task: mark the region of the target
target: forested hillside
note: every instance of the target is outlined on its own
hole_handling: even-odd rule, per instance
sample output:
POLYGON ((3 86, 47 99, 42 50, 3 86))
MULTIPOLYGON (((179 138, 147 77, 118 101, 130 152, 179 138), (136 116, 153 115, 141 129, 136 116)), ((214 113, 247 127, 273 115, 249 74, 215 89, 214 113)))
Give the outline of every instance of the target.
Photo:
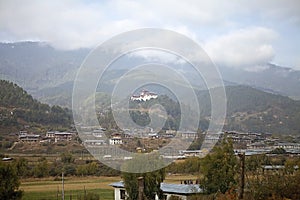
MULTIPOLYGON (((286 97, 265 92, 246 86, 226 86, 227 106, 227 114, 224 129, 229 131, 231 130, 249 132, 266 132, 278 134, 300 134, 300 101, 296 101, 286 97)), ((158 104, 162 105, 167 112, 168 118, 164 127, 166 129, 175 129, 179 126, 180 118, 180 108, 178 103, 174 100, 165 95, 161 95, 156 99, 145 102, 131 102, 130 105, 131 109, 130 114, 133 120, 138 124, 143 126, 149 124, 150 120, 147 109, 151 107, 151 105, 158 104)), ((211 107, 209 91, 205 90, 197 93, 200 104, 201 112, 201 117, 199 125, 200 130, 204 130, 208 128, 211 107)), ((110 127, 113 117, 111 113, 107 111, 106 115, 100 116, 100 122, 104 122, 105 126, 110 127)), ((217 88, 213 90, 219 90, 217 88)))
MULTIPOLYGON (((225 126, 225 130, 238 130, 242 131, 265 132, 284 134, 300 134, 299 129, 300 131, 300 101, 293 100, 287 97, 269 93, 246 86, 226 86, 227 106, 227 118, 225 126)), ((202 103, 203 113, 206 117, 210 115, 210 97, 208 91, 201 91, 198 95, 201 102, 202 103)))
POLYGON ((23 125, 29 125, 33 123, 43 125, 57 125, 66 127, 71 124, 71 113, 69 109, 63 108, 59 106, 54 106, 50 107, 49 105, 40 103, 36 100, 24 90, 16 84, 4 80, 0 80, 0 127, 19 127, 23 125))

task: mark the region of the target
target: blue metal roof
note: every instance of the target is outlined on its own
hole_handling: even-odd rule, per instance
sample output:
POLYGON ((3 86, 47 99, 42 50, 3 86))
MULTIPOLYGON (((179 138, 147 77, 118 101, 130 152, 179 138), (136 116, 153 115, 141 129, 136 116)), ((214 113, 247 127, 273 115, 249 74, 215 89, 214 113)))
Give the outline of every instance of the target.
POLYGON ((124 182, 122 181, 118 182, 115 182, 108 185, 110 186, 118 188, 124 188, 124 182))
POLYGON ((175 184, 161 183, 161 188, 163 192, 168 193, 185 194, 192 194, 199 193, 203 192, 201 188, 200 188, 198 184, 175 184))
MULTIPOLYGON (((177 184, 161 183, 161 188, 164 193, 182 194, 189 194, 202 193, 203 191, 199 186, 198 184, 177 184)), ((120 182, 111 183, 110 186, 118 188, 124 188, 124 182, 120 181, 120 182)))

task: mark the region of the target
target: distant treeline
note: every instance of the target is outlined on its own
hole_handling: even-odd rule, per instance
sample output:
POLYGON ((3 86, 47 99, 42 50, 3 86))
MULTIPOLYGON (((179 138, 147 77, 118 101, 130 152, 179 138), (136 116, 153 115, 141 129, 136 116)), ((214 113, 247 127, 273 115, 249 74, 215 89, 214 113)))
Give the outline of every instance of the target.
POLYGON ((25 158, 19 158, 11 161, 14 167, 16 167, 17 175, 21 178, 25 178, 34 177, 39 178, 52 176, 53 177, 60 177, 63 171, 65 176, 115 176, 120 175, 120 172, 111 168, 110 168, 103 164, 97 161, 88 161, 90 160, 83 161, 79 161, 75 160, 71 153, 62 153, 59 160, 51 161, 44 157, 39 158, 37 162, 33 162, 25 158))

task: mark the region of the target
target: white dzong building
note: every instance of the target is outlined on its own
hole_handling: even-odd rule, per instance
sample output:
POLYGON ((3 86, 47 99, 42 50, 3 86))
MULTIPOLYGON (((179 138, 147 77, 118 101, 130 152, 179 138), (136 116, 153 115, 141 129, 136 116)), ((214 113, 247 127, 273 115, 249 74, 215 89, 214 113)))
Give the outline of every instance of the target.
POLYGON ((150 92, 146 90, 141 90, 143 91, 139 94, 141 95, 132 95, 130 99, 133 101, 147 101, 151 99, 155 99, 159 97, 158 96, 156 93, 150 92))

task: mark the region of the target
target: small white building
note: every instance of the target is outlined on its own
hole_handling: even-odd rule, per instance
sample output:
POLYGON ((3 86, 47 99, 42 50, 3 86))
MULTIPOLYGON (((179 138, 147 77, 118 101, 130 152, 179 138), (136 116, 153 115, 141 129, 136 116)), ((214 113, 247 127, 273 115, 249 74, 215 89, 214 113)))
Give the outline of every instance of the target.
POLYGON ((181 135, 183 139, 197 139, 198 137, 198 133, 194 131, 185 131, 187 132, 182 132, 181 135))
POLYGON ((112 138, 109 139, 109 144, 112 145, 119 145, 123 144, 123 141, 121 136, 117 134, 115 135, 113 135, 112 138))
MULTIPOLYGON (((189 200, 192 195, 202 193, 203 191, 199 186, 198 184, 177 184, 161 183, 161 190, 163 191, 164 197, 165 200, 169 200, 171 196, 175 196, 179 197, 183 200, 189 200)), ((125 189, 124 184, 121 180, 120 182, 116 182, 109 185, 113 187, 114 187, 114 200, 125 200, 126 198, 126 193, 125 189)), ((156 199, 157 200, 158 200, 157 196, 156 199)))
POLYGON ((102 146, 106 144, 105 140, 85 140, 84 143, 85 146, 93 147, 94 146, 102 146))

